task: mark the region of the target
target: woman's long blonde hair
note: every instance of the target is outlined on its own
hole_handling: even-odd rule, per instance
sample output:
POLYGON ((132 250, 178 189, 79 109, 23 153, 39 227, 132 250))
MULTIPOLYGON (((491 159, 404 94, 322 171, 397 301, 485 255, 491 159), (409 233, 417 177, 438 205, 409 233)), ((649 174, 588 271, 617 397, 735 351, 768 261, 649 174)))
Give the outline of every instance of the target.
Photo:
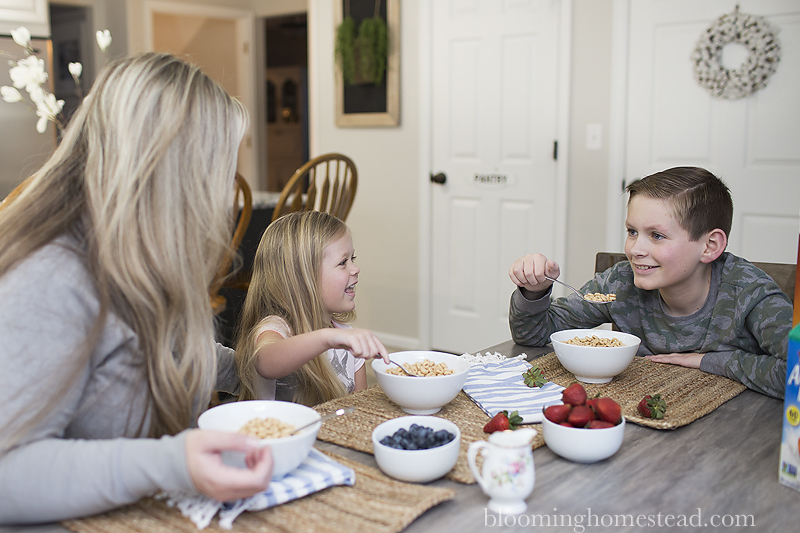
MULTIPOLYGON (((74 236, 85 257, 100 303, 100 314, 80 353, 76 354, 73 378, 92 352, 107 313, 114 313, 134 330, 145 366, 149 391, 150 436, 173 434, 192 425, 200 409, 208 403, 216 373, 213 315, 207 291, 222 256, 230 246, 234 176, 238 149, 248 121, 244 108, 197 68, 168 54, 148 53, 112 62, 101 74, 64 133, 62 141, 49 161, 36 173, 20 196, 0 214, 0 277, 33 252, 65 233, 74 236)), ((40 418, 53 406, 43 406, 40 418)))
MULTIPOLYGON (((303 211, 285 215, 268 226, 263 235, 255 255, 252 280, 244 303, 237 331, 236 360, 242 385, 239 399, 255 399, 255 362, 257 349, 256 334, 260 322, 269 315, 279 316, 288 323, 294 336, 332 326, 326 322, 320 287, 322 257, 325 246, 349 231, 345 223, 334 216, 323 212, 303 211)), ((324 352, 297 370, 298 387, 294 400, 307 405, 314 405, 347 394, 344 386, 338 378, 327 356, 324 352)), ((355 312, 332 315, 339 323, 354 320, 355 312)))

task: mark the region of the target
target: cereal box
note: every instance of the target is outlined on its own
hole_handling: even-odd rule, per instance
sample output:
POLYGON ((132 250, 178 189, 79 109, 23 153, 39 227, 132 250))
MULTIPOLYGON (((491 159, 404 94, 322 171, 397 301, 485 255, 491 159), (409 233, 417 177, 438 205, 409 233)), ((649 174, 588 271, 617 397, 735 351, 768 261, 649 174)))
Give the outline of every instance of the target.
POLYGON ((794 327, 789 337, 789 342, 787 368, 787 376, 783 415, 782 443, 781 445, 779 479, 781 483, 800 491, 800 356, 800 325, 794 327))
MULTIPOLYGON (((783 484, 800 491, 800 323, 800 271, 798 267, 794 304, 794 327, 789 336, 789 342, 787 358, 787 373, 783 417, 779 472, 779 481, 783 484)), ((798 264, 800 264, 800 241, 798 247, 798 264)))

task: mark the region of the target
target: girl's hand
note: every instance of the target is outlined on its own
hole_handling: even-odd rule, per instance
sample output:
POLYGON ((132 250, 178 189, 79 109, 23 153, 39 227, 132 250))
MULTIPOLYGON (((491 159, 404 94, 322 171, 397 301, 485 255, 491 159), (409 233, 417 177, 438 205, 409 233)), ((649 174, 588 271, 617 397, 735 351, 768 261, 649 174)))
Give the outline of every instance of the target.
POLYGON ((646 358, 655 362, 673 364, 690 368, 700 368, 700 364, 704 354, 696 353, 673 353, 671 354, 662 354, 646 356, 646 358))
POLYGON ((272 476, 273 462, 270 447, 258 447, 257 440, 244 434, 205 430, 191 430, 186 437, 186 454, 189 473, 196 488, 202 493, 216 500, 224 502, 249 497, 266 489, 272 476), (241 451, 246 453, 245 461, 248 468, 231 467, 222 463, 221 451, 241 451))
POLYGON ((331 343, 333 348, 343 348, 348 350, 356 357, 366 359, 381 357, 385 363, 389 364, 388 351, 375 334, 368 330, 355 328, 351 329, 347 329, 333 328, 333 338, 331 343))
POLYGON ((527 255, 515 261, 509 270, 509 274, 511 281, 521 288, 525 297, 532 300, 540 298, 549 289, 553 282, 543 277, 546 275, 555 279, 560 275, 560 270, 559 266, 556 262, 549 260, 543 255, 538 253, 527 255))

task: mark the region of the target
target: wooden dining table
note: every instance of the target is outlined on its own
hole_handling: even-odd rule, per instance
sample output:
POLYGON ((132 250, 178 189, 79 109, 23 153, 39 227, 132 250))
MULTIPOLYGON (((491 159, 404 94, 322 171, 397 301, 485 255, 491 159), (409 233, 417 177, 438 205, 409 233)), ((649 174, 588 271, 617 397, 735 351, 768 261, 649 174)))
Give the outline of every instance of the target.
MULTIPOLYGON (((687 425, 671 430, 660 430, 627 423, 621 449, 610 458, 593 464, 574 463, 557 456, 545 446, 534 450, 535 488, 527 500, 528 509, 521 515, 498 515, 487 509, 487 498, 477 484, 463 484, 441 478, 428 485, 454 489, 456 498, 431 507, 403 530, 409 533, 449 531, 464 533, 497 529, 508 531, 594 532, 599 531, 734 531, 783 532, 798 531, 800 493, 778 483, 783 401, 746 390, 708 414, 687 425)), ((546 348, 523 347, 508 341, 480 351, 498 352, 508 357, 524 353, 532 360, 550 351, 546 348)), ((377 469, 374 456, 318 440, 317 447, 377 469)), ((63 533, 67 530, 57 523, 35 526, 0 527, 0 533, 63 533)))

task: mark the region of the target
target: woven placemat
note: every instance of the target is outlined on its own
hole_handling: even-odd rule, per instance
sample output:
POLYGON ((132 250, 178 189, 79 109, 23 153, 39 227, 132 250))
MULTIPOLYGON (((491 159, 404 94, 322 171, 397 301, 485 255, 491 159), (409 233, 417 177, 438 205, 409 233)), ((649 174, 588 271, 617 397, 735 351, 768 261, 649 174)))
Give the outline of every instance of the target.
MULTIPOLYGON (((611 398, 618 402, 626 419, 637 424, 658 429, 673 429, 686 425, 711 412, 746 389, 744 385, 724 377, 689 368, 669 364, 657 363, 643 357, 637 356, 625 371, 608 383, 602 384, 594 384, 582 383, 590 398, 598 393, 611 398), (656 420, 642 417, 637 410, 638 403, 646 395, 652 395, 660 393, 667 403, 667 408, 664 419, 656 420)), ((561 365, 553 351, 546 355, 532 361, 542 370, 547 379, 565 387, 576 381, 575 376, 561 365)))
MULTIPOLYGON (((316 437, 321 440, 367 453, 373 454, 371 438, 372 432, 377 425, 390 419, 409 415, 387 397, 377 384, 362 391, 317 405, 315 409, 324 415, 346 406, 357 406, 357 410, 349 415, 337 417, 325 422, 316 437)), ((468 484, 476 482, 468 466, 466 455, 469 444, 479 440, 486 440, 488 436, 482 429, 490 418, 462 391, 455 398, 434 415, 451 421, 458 425, 462 435, 461 448, 456 466, 445 477, 451 480, 468 484)), ((538 433, 532 444, 533 449, 544 445, 540 424, 533 424, 529 426, 538 429, 538 433)))
MULTIPOLYGON (((273 508, 256 512, 245 512, 236 519, 233 530, 239 533, 299 533, 336 532, 395 533, 404 529, 427 509, 455 497, 455 490, 400 482, 387 477, 378 470, 329 452, 323 452, 356 472, 356 483, 352 486, 336 486, 273 508)), ((62 522, 63 526, 77 533, 171 533, 176 532, 197 533, 197 527, 177 509, 168 506, 163 501, 147 498, 131 506, 88 518, 62 522)), ((204 531, 225 532, 215 520, 204 531)))

